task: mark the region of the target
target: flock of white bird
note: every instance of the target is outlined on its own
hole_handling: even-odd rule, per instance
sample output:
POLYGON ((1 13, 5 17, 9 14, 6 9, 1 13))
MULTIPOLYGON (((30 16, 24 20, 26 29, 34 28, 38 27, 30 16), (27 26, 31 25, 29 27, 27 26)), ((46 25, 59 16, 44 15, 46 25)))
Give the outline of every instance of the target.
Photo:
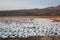
POLYGON ((21 38, 19 37, 25 37, 38 36, 56 36, 60 35, 60 22, 56 22, 53 20, 52 20, 45 18, 3 18, 5 19, 0 18, 0 38, 4 38, 13 37, 13 38, 17 37, 21 38))

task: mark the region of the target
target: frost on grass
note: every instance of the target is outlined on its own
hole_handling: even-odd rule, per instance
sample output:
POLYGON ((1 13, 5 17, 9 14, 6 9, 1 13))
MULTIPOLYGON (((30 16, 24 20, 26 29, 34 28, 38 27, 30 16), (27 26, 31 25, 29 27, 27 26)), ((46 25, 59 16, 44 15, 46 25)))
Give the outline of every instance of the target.
POLYGON ((37 36, 56 36, 60 35, 60 22, 54 22, 54 20, 52 20, 44 18, 3 18, 5 19, 0 18, 0 38, 3 38, 14 37, 12 38, 17 37, 24 37, 37 36))

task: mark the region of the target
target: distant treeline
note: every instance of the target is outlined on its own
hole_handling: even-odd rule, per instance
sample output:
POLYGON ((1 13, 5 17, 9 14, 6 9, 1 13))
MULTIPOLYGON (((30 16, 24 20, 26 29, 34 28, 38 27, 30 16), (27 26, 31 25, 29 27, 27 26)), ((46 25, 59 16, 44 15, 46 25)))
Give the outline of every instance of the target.
POLYGON ((49 7, 51 8, 39 9, 32 9, 20 10, 16 10, 4 11, 0 11, 0 16, 60 16, 60 9, 56 7, 49 7))

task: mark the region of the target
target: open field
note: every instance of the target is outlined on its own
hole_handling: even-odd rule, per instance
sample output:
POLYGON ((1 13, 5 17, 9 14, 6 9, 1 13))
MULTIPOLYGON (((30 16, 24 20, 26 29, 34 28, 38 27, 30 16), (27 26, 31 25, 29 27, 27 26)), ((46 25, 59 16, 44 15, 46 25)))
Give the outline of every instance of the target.
MULTIPOLYGON (((60 36, 42 36, 40 37, 34 37, 22 38, 7 38, 3 39, 1 38, 0 40, 60 40, 60 36)), ((11 16, 7 16, 5 17, 0 17, 1 18, 3 19, 8 18, 47 18, 60 22, 60 16, 16 16, 18 17, 14 16, 13 17, 11 16)))

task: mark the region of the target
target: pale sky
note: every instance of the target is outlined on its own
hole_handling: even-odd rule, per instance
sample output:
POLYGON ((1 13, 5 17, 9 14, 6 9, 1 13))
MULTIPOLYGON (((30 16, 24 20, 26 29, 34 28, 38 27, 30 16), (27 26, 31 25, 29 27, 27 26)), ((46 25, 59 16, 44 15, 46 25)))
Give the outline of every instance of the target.
POLYGON ((12 10, 25 9, 29 9, 40 8, 41 9, 42 8, 46 8, 47 7, 60 5, 60 0, 0 0, 0 10, 12 10))

